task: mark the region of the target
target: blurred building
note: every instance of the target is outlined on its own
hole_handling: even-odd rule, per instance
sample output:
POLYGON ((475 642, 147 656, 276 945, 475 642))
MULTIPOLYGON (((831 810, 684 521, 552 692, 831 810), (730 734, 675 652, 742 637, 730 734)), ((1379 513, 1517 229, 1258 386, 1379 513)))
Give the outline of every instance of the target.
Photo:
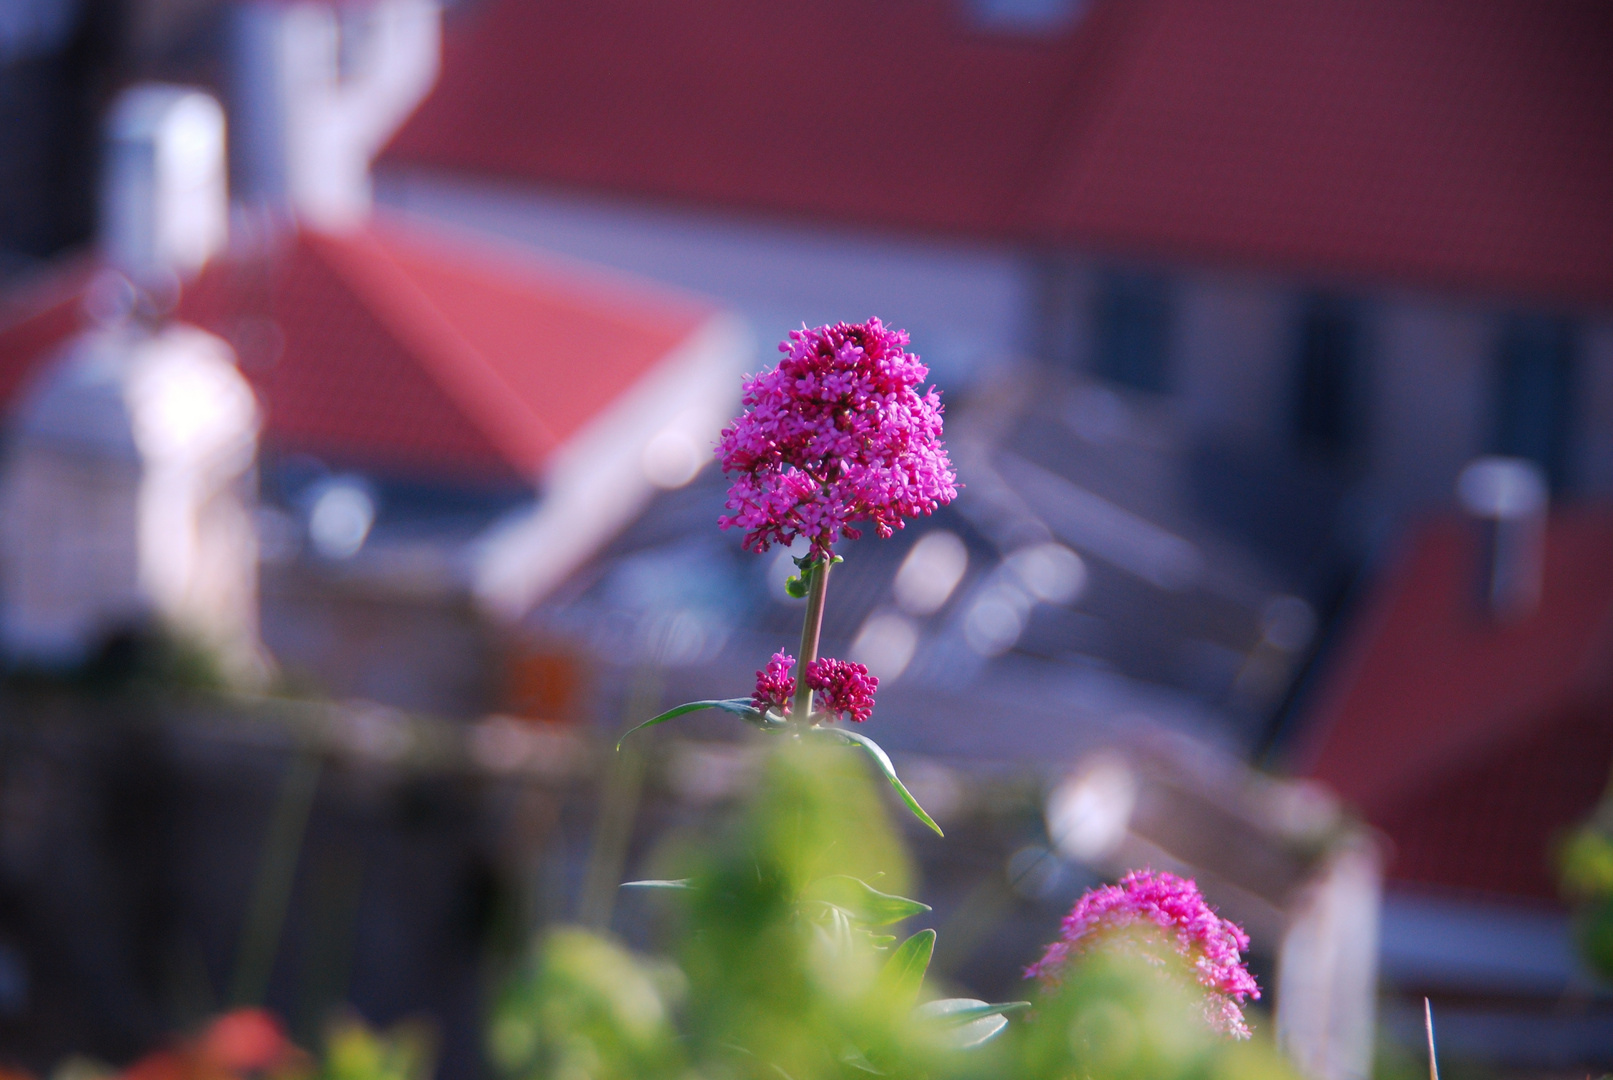
MULTIPOLYGON (((973 2, 898 5, 530 5, 490 0, 449 13, 442 81, 383 154, 377 196, 386 204, 698 288, 733 303, 767 339, 805 322, 878 315, 910 330, 942 386, 997 400, 959 512, 978 518, 1028 508, 1042 525, 971 548, 971 575, 1047 538, 1078 554, 1091 583, 1078 601, 982 593, 983 577, 950 596, 960 619, 977 610, 974 655, 1060 659, 1067 674, 1115 673, 1168 697, 1139 711, 1234 713, 1237 738, 1250 749, 1360 567, 1422 511, 1448 504, 1456 472, 1478 453, 1503 451, 1539 462, 1559 497, 1593 497, 1613 489, 1613 262, 1613 185, 1604 115, 1586 106, 1608 77, 1593 46, 1607 31, 1600 8, 1496 2, 1477 13, 1433 3, 1332 12, 1272 4, 973 2), (1039 364, 1004 376, 1005 360, 1026 355, 1039 364)), ((891 639, 928 639, 885 618, 896 558, 858 592, 848 639, 882 627, 891 639)))
MULTIPOLYGON (((1451 506, 1459 472, 1485 453, 1533 463, 1553 501, 1573 507, 1613 495, 1613 171, 1608 10, 1595 4, 1388 2, 1334 8, 1266 2, 983 0, 766 7, 725 3, 549 5, 487 0, 451 14, 441 83, 382 156, 382 203, 699 288, 739 307, 768 339, 804 322, 879 316, 910 329, 944 389, 973 391, 948 424, 968 486, 956 506, 889 542, 849 545, 824 644, 882 673, 879 737, 901 753, 967 766, 1074 760, 1120 732, 1162 723, 1260 752, 1263 719, 1284 712, 1281 739, 1391 840, 1381 964, 1393 987, 1437 995, 1453 1046, 1519 1063, 1597 1059, 1602 1006, 1574 964, 1546 862, 1554 833, 1593 805, 1607 775, 1604 605, 1593 553, 1605 546, 1597 511, 1564 510, 1544 533, 1542 590, 1533 615, 1486 614, 1477 523, 1419 526, 1451 506), (1292 687, 1331 611, 1369 593, 1350 584, 1364 569, 1386 572, 1312 680, 1292 687)), ((671 665, 691 695, 739 691, 796 618, 782 592, 758 593, 788 562, 764 566, 695 531, 721 498, 715 479, 665 498, 536 618, 612 655, 671 665)), ((1376 949, 1372 882, 1335 917, 1361 929, 1360 949, 1376 949)))
MULTIPOLYGON (((1382 955, 1384 977, 1413 1003, 1432 995, 1439 1018, 1442 1047, 1520 1066, 1587 1067, 1613 1060, 1609 995, 1577 957, 1569 917, 1558 901, 1556 845, 1598 805, 1613 767, 1613 579, 1607 555, 1613 542, 1613 520, 1605 509, 1560 511, 1545 522, 1539 551, 1514 550, 1534 598, 1523 607, 1498 608, 1492 597, 1498 566, 1481 521, 1435 519, 1408 538, 1359 612, 1319 682, 1312 728, 1296 734, 1295 763, 1354 805, 1389 841, 1382 955)), ((1405 1034, 1414 1036, 1421 1014, 1410 1008, 1390 1014, 1405 1034)))
MULTIPOLYGON (((1534 462, 1556 500, 1585 503, 1613 492, 1613 174, 1605 7, 1503 0, 1295 6, 1270 0, 920 0, 899 4, 473 0, 439 12, 423 0, 294 4, 133 2, 19 6, 0 31, 13 116, 49 99, 9 136, 0 242, 12 267, 89 242, 87 125, 133 72, 207 86, 230 115, 230 240, 209 231, 223 188, 167 201, 126 179, 109 184, 99 253, 81 250, 13 282, 0 323, 0 388, 11 482, 5 529, 13 610, 41 567, 91 592, 68 636, 163 608, 143 582, 139 493, 152 473, 136 439, 135 344, 201 342, 254 393, 250 465, 212 488, 252 514, 232 580, 254 576, 261 616, 227 604, 289 672, 328 692, 448 714, 579 714, 577 655, 599 668, 592 718, 613 727, 642 668, 678 698, 743 693, 755 668, 799 631, 788 551, 756 558, 714 527, 724 483, 701 464, 753 355, 746 324, 771 341, 798 324, 878 316, 909 330, 949 399, 948 440, 966 486, 958 503, 886 541, 851 542, 833 576, 825 650, 868 663, 882 679, 875 733, 933 807, 973 776, 1033 768, 1052 784, 1075 762, 1170 728, 1255 758, 1280 734, 1392 841, 1382 969, 1402 987, 1445 996, 1459 1045, 1577 1038, 1604 1018, 1574 971, 1543 859, 1553 831, 1588 807, 1607 769, 1602 522, 1590 511, 1566 513, 1545 530, 1535 611, 1509 622, 1482 607, 1469 522, 1406 532, 1483 452, 1534 462), (1293 689, 1362 564, 1392 568, 1307 695, 1293 689), (57 479, 68 444, 93 454, 117 491, 81 494, 57 479), (98 536, 123 553, 117 588, 77 574, 98 536), (1590 1001, 1581 1020, 1542 1021, 1547 1000, 1590 1001), (119 377, 73 383, 110 345, 119 377), (198 248, 156 243, 181 218, 198 248), (166 254, 115 254, 131 236, 166 254)), ((1346 865, 1336 903, 1304 813, 1286 833, 1273 791, 1233 769, 1204 783, 1193 757, 1141 774, 1155 801, 1097 870, 1166 851, 1280 934, 1332 920, 1326 933, 1295 937, 1363 998, 1376 956, 1376 865, 1346 865)), ((1327 1039, 1332 981, 1284 990, 1317 1002, 1308 1038, 1327 1039)), ((1345 1015, 1357 1060, 1369 1007, 1345 1015)))
POLYGON ((1422 507, 1444 503, 1460 465, 1483 451, 1537 459, 1560 495, 1613 491, 1613 182, 1607 114, 1606 11, 1594 4, 1383 2, 1346 10, 1268 2, 943 0, 888 6, 830 2, 772 8, 732 3, 543 5, 487 0, 450 17, 442 82, 386 152, 382 197, 397 205, 693 286, 739 305, 768 338, 800 323, 879 315, 911 329, 944 385, 957 386, 1001 353, 1023 353, 1166 404, 1182 434, 1183 496, 1205 520, 1322 593, 1330 553, 1351 559, 1422 507))
MULTIPOLYGON (((505 716, 465 725, 495 709, 534 719, 572 719, 583 709, 581 669, 563 643, 532 642, 518 620, 627 524, 656 491, 688 482, 733 403, 753 346, 744 322, 718 303, 632 276, 370 211, 368 157, 436 74, 436 7, 384 0, 373 4, 111 4, 169 42, 197 29, 204 63, 169 66, 208 87, 149 82, 123 87, 99 122, 97 233, 44 241, 0 297, 0 643, 6 850, 0 854, 0 1040, 9 1056, 42 1073, 75 1052, 126 1062, 227 1000, 264 999, 314 1044, 329 1013, 346 1001, 378 1020, 430 1012, 441 1036, 441 1076, 480 1075, 486 966, 553 909, 541 878, 567 874, 558 799, 544 788, 588 764, 574 738, 505 716), (361 699, 343 703, 71 692, 126 675, 155 629, 202 646, 250 686, 276 666, 290 696, 361 699), (19 667, 84 678, 67 684, 16 677, 19 667), (279 912, 262 921, 264 888, 279 894, 279 912)), ((100 20, 91 4, 62 18, 100 20)))
POLYGON ((734 398, 750 344, 742 322, 707 301, 612 273, 369 214, 368 158, 436 76, 436 9, 430 4, 385 0, 364 8, 269 4, 234 8, 238 181, 234 215, 225 203, 223 118, 207 94, 153 86, 129 91, 108 125, 99 253, 69 257, 12 292, 0 338, 9 449, 5 610, 12 660, 76 663, 109 635, 152 616, 189 635, 194 629, 162 595, 203 593, 257 635, 257 557, 263 553, 263 641, 292 677, 329 692, 450 714, 474 714, 502 703, 510 642, 501 632, 628 521, 655 489, 687 481, 734 398), (113 482, 144 424, 174 432, 178 416, 220 421, 191 378, 167 378, 168 405, 142 409, 139 350, 203 339, 247 398, 245 480, 244 528, 211 531, 152 524, 153 467, 139 466, 113 482), (200 546, 196 564, 240 563, 232 588, 153 584, 186 536, 200 546), (196 104, 216 116, 205 139, 174 117, 196 104), (83 492, 61 478, 74 468, 86 477, 83 492), (251 451, 261 405, 261 450, 251 451))

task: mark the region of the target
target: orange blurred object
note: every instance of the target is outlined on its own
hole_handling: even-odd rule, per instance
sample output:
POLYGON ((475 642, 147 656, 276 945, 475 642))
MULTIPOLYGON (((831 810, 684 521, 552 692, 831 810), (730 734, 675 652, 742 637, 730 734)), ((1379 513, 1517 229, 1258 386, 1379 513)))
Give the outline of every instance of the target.
POLYGON ((548 721, 563 721, 575 719, 579 703, 579 694, 583 680, 579 659, 565 651, 527 641, 514 644, 506 655, 505 709, 512 715, 528 719, 548 721))

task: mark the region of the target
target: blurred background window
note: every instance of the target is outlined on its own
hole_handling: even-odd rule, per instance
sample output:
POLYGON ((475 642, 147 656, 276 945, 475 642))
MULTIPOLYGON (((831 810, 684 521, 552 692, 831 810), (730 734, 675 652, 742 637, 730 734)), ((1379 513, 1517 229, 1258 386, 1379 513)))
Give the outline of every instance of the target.
POLYGON ((1303 301, 1295 345, 1295 394, 1293 418, 1293 436, 1298 452, 1335 464, 1346 460, 1355 449, 1363 426, 1359 414, 1359 400, 1361 336, 1359 314, 1355 306, 1342 298, 1314 294, 1303 301))
POLYGON ((1496 391, 1491 449, 1498 454, 1526 458, 1539 463, 1546 473, 1553 492, 1562 492, 1567 481, 1574 368, 1577 349, 1577 328, 1571 320, 1561 317, 1514 315, 1504 321, 1496 349, 1496 391))
POLYGON ((967 14, 974 24, 984 29, 996 32, 1022 34, 1054 34, 1070 29, 1078 20, 1087 6, 1086 0, 966 0, 967 14))
POLYGON ((1172 299, 1170 283, 1163 275, 1144 271, 1111 271, 1101 280, 1095 306, 1095 371, 1101 377, 1132 388, 1159 393, 1169 390, 1169 354, 1172 299))

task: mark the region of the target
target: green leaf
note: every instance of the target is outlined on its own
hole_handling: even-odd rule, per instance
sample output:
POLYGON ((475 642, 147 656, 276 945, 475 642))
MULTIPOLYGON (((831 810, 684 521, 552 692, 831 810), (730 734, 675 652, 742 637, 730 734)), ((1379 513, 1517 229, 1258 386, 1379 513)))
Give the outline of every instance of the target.
POLYGON ((766 1061, 748 1049, 738 1044, 730 1042, 718 1042, 719 1047, 739 1053, 767 1067, 785 1080, 795 1080, 789 1073, 775 1063, 766 1061))
POLYGON ((789 726, 788 721, 783 717, 770 711, 764 712, 756 712, 752 709, 752 714, 740 717, 746 722, 761 730, 777 732, 787 730, 789 726))
POLYGON ((966 1023, 982 1017, 1006 1014, 1031 1009, 1031 1003, 1026 1001, 999 1003, 988 1003, 974 999, 936 999, 919 1007, 921 1012, 930 1007, 946 1004, 947 1009, 937 1009, 940 1018, 949 1023, 958 1024, 966 1023))
POLYGON ((750 698, 699 700, 684 704, 668 710, 628 730, 618 741, 615 748, 619 751, 626 738, 636 732, 686 714, 709 709, 717 709, 736 715, 753 723, 765 719, 762 713, 754 707, 750 698))
POLYGON ((879 978, 881 993, 901 1006, 911 1006, 917 999, 932 956, 937 935, 934 929, 925 929, 911 936, 894 951, 882 969, 879 978))
POLYGON ((977 999, 947 998, 928 1002, 918 1007, 916 1013, 921 1017, 937 1022, 939 1042, 952 1049, 967 1049, 980 1045, 994 1037, 1007 1027, 1007 1021, 1003 1013, 1031 1007, 1029 1002, 991 1004, 977 999))
POLYGON ((655 879, 639 880, 622 883, 619 888, 637 888, 667 890, 693 890, 692 879, 655 879))
POLYGON ((914 900, 881 892, 859 879, 846 875, 832 875, 810 883, 802 893, 803 899, 820 901, 838 907, 860 922, 870 926, 884 926, 931 910, 930 906, 914 900))
POLYGON ((848 1044, 842 1052, 840 1060, 845 1064, 849 1065, 861 1071, 877 1075, 888 1075, 871 1063, 860 1049, 854 1045, 848 1044))
POLYGON ((785 580, 785 591, 790 597, 798 599, 805 599, 808 593, 808 585, 802 575, 792 575, 785 580))
POLYGON ((825 735, 860 746, 867 752, 914 815, 938 835, 945 836, 942 830, 900 781, 888 756, 874 741, 858 733, 837 727, 819 727, 812 729, 825 735))
POLYGON ((850 953, 852 946, 852 926, 847 912, 832 905, 825 905, 828 915, 827 926, 820 922, 813 925, 819 940, 831 956, 842 957, 850 953))

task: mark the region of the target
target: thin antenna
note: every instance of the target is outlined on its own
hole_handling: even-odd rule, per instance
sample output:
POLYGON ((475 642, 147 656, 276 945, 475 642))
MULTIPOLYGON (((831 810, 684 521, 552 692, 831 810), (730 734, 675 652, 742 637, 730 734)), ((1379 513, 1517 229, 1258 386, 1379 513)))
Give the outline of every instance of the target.
POLYGON ((1435 1050, 1435 1041, 1430 1000, 1425 996, 1425 1024, 1428 1046, 1430 1080, 1438 1080, 1437 1064, 1435 1050))

